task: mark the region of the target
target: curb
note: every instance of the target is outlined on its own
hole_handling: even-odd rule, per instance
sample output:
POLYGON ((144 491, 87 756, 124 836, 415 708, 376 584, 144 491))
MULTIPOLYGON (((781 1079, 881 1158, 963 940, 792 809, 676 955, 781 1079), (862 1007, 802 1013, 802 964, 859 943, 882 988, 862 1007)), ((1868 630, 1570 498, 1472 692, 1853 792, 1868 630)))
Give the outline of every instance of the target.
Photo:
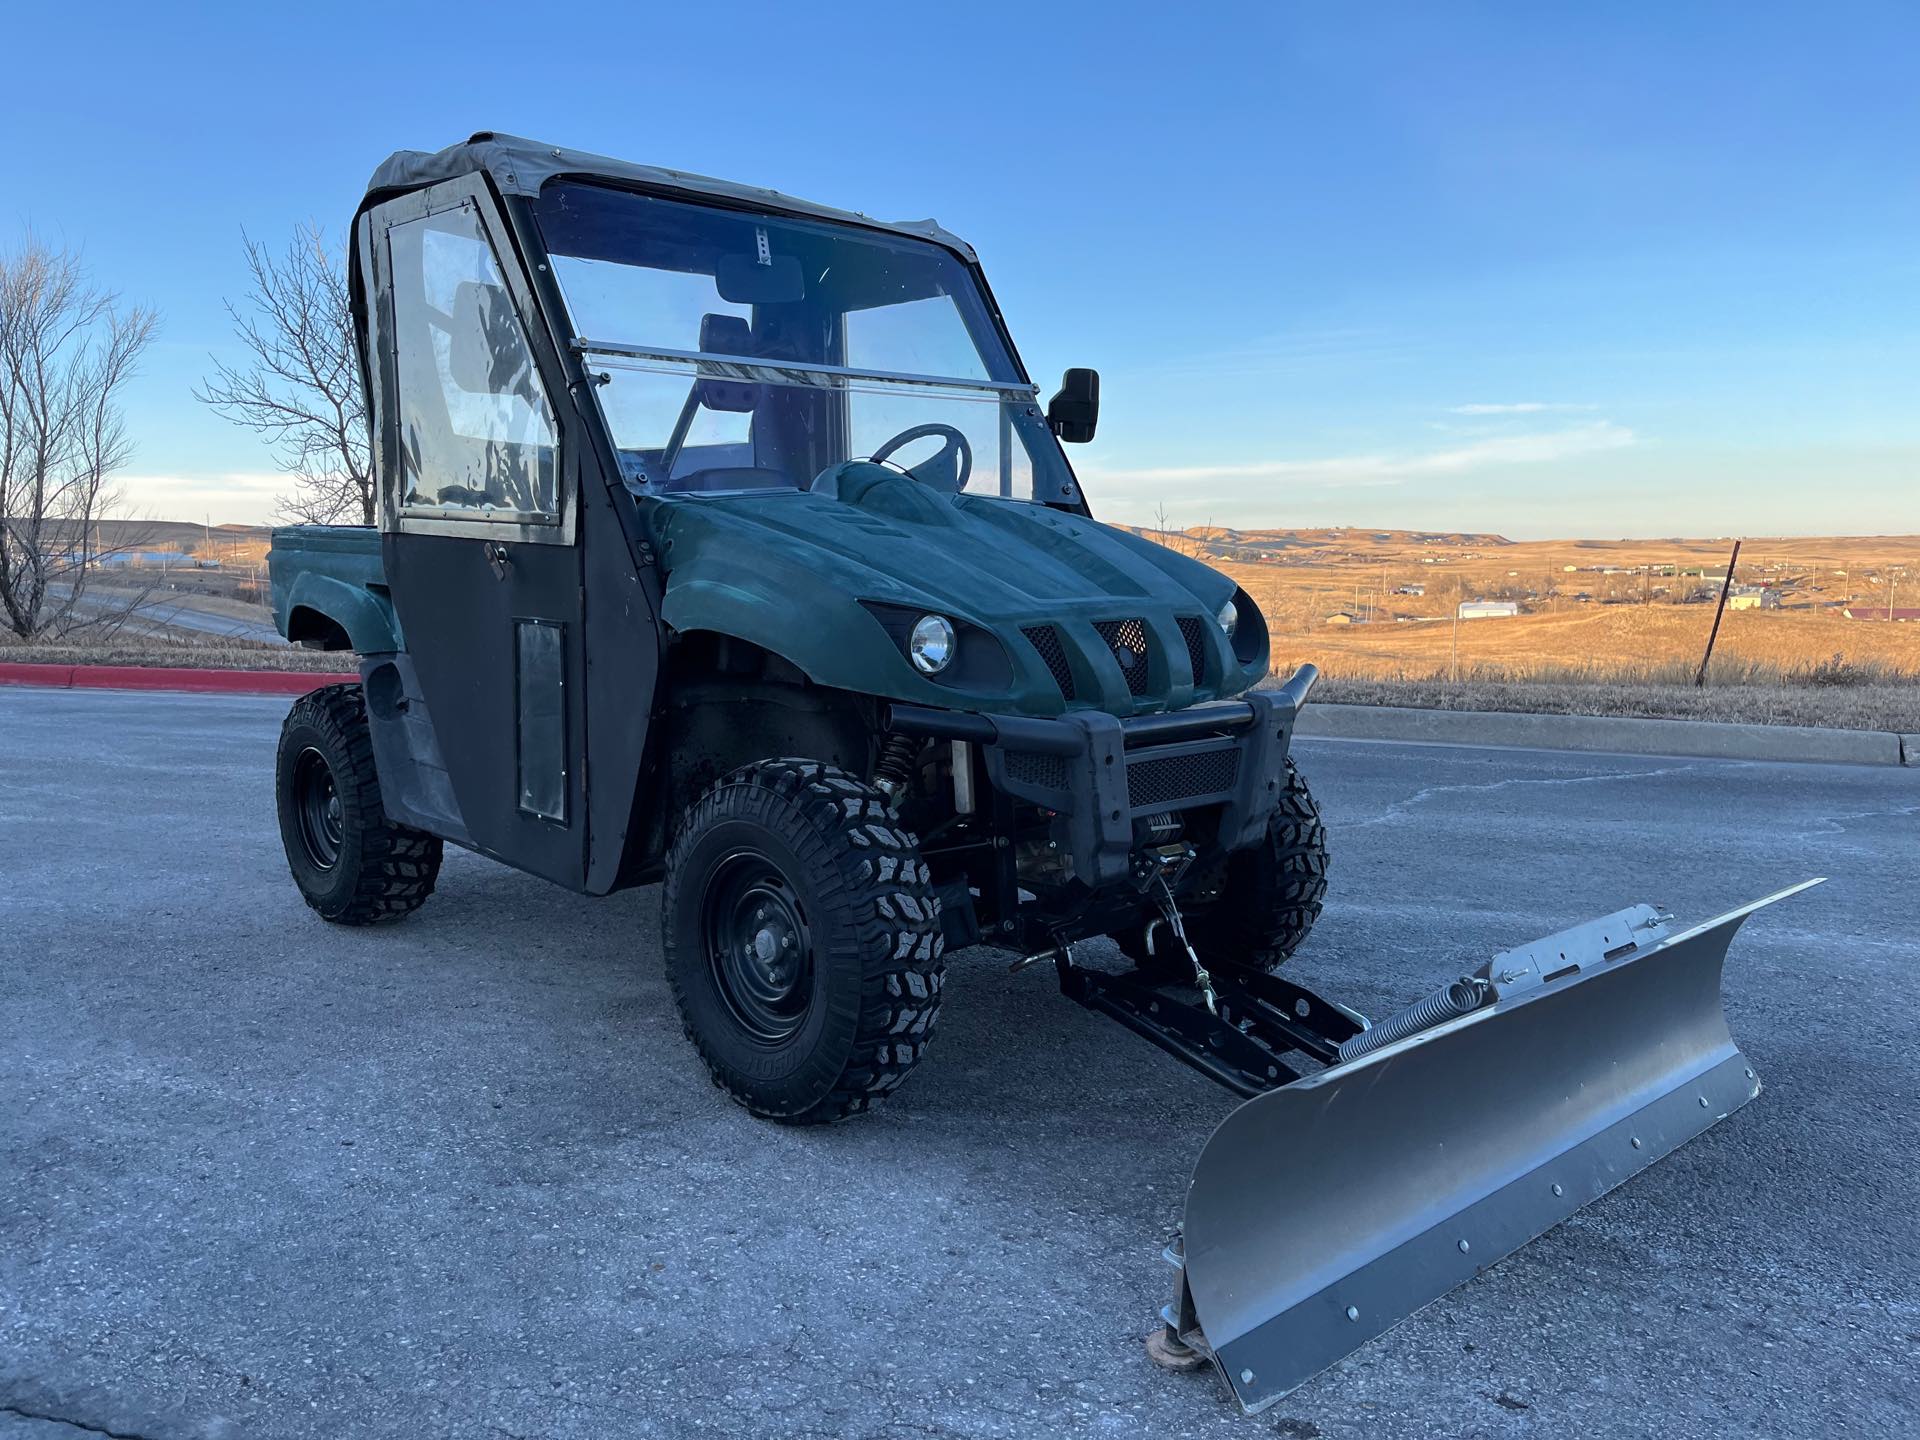
POLYGON ((1884 732, 1667 719, 1452 710, 1310 703, 1302 713, 1296 733, 1307 737, 1549 749, 1759 761, 1920 766, 1920 736, 1884 732))
POLYGON ((298 696, 325 685, 360 681, 357 673, 227 670, 183 668, 0 663, 0 687, 8 686, 282 696, 298 696))

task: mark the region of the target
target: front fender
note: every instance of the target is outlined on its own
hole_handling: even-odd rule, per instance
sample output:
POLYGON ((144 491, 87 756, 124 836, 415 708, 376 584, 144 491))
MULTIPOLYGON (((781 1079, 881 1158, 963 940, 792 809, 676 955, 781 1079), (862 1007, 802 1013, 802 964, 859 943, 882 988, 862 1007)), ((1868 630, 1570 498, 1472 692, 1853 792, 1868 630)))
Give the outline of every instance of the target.
POLYGON ((821 577, 800 565, 762 553, 750 572, 735 558, 722 567, 700 559, 671 573, 663 600, 662 619, 675 633, 712 632, 750 642, 800 669, 815 684, 876 697, 944 708, 1019 707, 1019 713, 1056 713, 1063 707, 1058 693, 1045 694, 1015 658, 1011 685, 994 691, 977 691, 937 683, 917 673, 879 621, 849 594, 838 577, 821 577))

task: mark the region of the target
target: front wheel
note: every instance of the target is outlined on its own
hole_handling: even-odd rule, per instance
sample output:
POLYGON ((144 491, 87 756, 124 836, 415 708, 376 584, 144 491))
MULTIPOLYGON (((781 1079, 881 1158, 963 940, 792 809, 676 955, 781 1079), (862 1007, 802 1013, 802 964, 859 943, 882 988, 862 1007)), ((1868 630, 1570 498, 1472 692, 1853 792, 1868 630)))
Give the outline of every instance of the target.
POLYGON ((666 860, 662 909, 663 948, 671 987, 686 1030, 717 1083, 755 1115, 795 1124, 825 1123, 862 1111, 899 1084, 924 1052, 938 1015, 943 974, 939 910, 917 842, 879 791, 845 771, 812 761, 780 759, 745 767, 714 785, 685 813, 666 860))
MULTIPOLYGON (((1202 961, 1247 964, 1272 972, 1300 948, 1322 911, 1327 885, 1328 855, 1323 821, 1305 782, 1289 756, 1281 795, 1261 843, 1229 855, 1219 892, 1204 905, 1182 906, 1188 935, 1202 961)), ((1155 933, 1153 950, 1148 951, 1145 924, 1114 934, 1117 945, 1143 975, 1158 982, 1192 978, 1192 965, 1176 939, 1164 925, 1155 933)))

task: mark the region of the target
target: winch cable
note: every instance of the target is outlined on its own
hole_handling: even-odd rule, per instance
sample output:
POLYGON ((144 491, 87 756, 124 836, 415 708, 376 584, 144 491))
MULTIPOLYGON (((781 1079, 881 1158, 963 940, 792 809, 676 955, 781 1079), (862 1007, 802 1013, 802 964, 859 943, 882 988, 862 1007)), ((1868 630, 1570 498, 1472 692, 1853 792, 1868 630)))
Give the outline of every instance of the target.
MULTIPOLYGON (((1182 945, 1193 968, 1195 983, 1203 996, 1210 1014, 1218 1015, 1218 1001, 1211 976, 1188 939, 1181 914, 1164 874, 1157 874, 1152 883, 1157 891, 1156 900, 1165 923, 1182 945)), ((1149 953, 1153 951, 1153 927, 1149 927, 1147 938, 1149 953)))

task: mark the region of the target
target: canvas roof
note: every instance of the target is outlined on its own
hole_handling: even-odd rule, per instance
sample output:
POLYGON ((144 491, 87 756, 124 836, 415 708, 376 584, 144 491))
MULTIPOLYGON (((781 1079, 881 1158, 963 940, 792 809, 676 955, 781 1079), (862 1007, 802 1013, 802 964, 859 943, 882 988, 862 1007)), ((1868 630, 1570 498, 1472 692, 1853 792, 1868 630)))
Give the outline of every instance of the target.
POLYGON ((772 190, 674 170, 622 161, 494 132, 479 132, 463 142, 432 152, 398 150, 378 167, 369 182, 366 203, 476 172, 485 172, 502 194, 532 197, 554 177, 603 179, 723 199, 737 203, 774 208, 812 218, 868 226, 939 243, 974 261, 978 257, 969 245, 931 220, 892 222, 791 197, 772 190))

